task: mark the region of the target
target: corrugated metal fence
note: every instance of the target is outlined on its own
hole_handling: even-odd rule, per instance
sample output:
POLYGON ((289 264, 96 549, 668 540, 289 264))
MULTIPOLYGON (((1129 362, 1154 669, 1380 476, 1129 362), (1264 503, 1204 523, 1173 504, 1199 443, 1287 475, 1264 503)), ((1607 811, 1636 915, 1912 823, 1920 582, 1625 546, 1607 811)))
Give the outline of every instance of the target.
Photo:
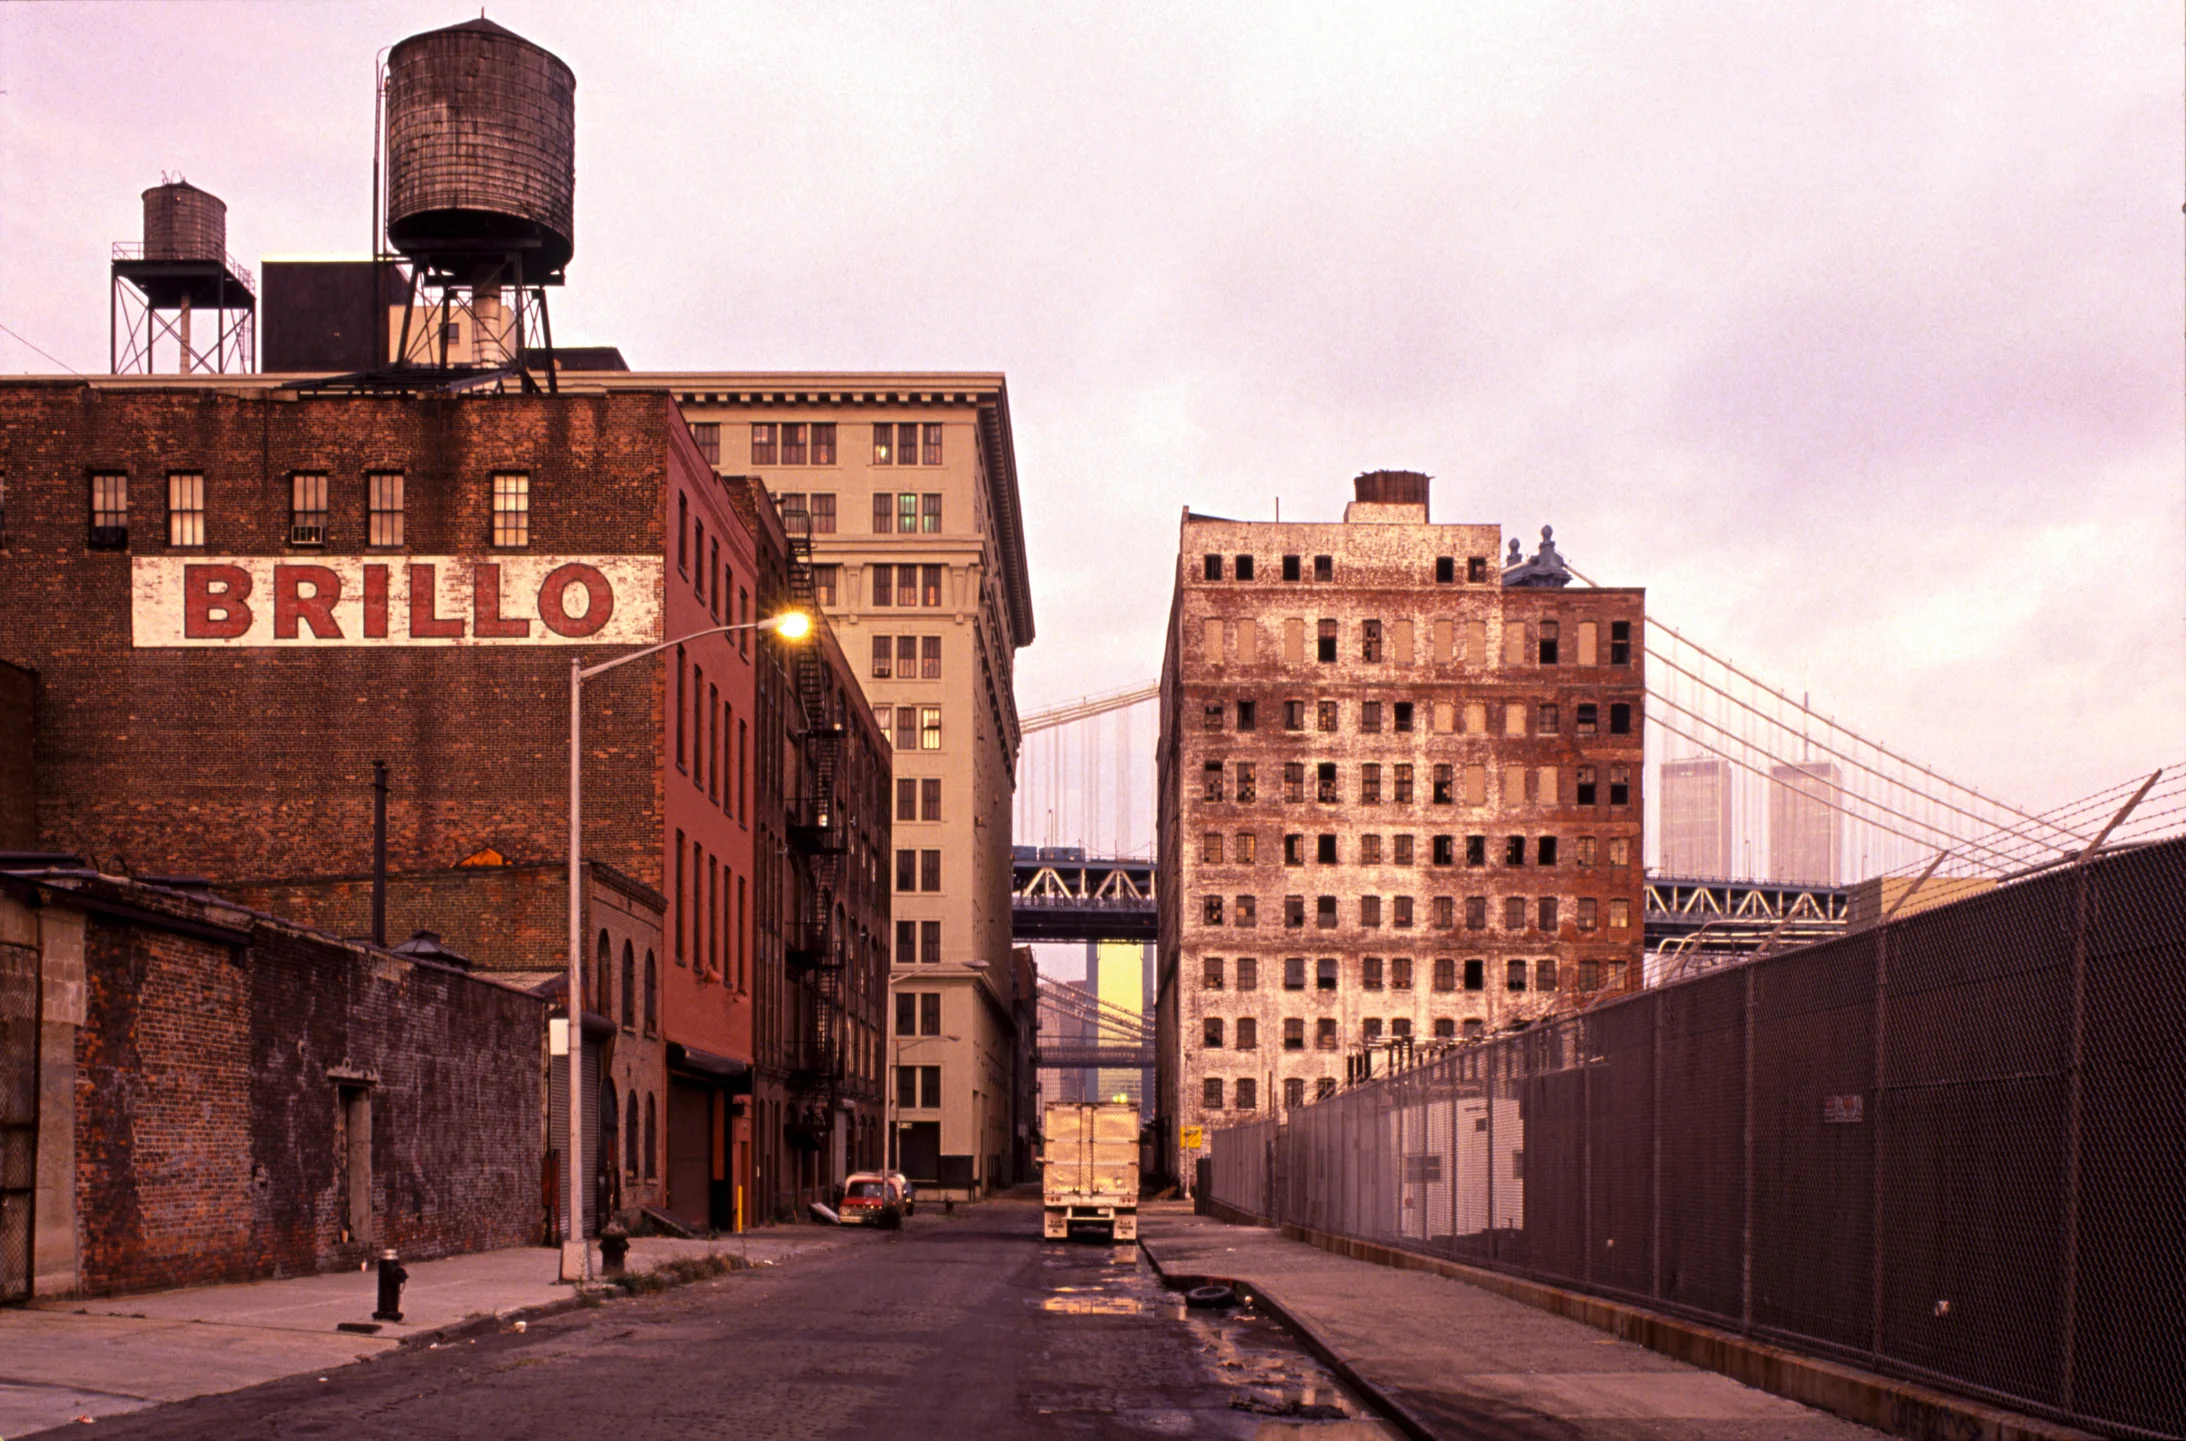
POLYGON ((1261 1217, 1443 1255, 1630 1302, 2122 1436, 2186 1436, 2186 837, 2050 871, 1889 925, 1696 978, 1472 1047, 1274 1119, 1214 1133, 1207 1176, 1214 1200, 1261 1217))

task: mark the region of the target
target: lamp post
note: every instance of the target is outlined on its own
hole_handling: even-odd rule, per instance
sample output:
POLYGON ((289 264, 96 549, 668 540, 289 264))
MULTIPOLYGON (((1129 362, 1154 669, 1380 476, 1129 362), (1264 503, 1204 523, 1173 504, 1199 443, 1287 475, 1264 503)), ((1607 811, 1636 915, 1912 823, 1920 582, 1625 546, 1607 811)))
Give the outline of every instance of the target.
POLYGON ((562 1247, 561 1278, 574 1283, 591 1279, 590 1253, 582 1231, 583 1160, 582 1147, 584 1092, 582 1072, 582 928, 581 834, 582 816, 581 765, 582 690, 584 681, 619 667, 707 636, 751 630, 770 630, 792 643, 810 635, 813 618, 793 609, 761 621, 717 626, 655 644, 586 668, 578 656, 571 662, 569 740, 568 963, 566 1009, 569 1111, 568 1150, 568 1225, 562 1247))

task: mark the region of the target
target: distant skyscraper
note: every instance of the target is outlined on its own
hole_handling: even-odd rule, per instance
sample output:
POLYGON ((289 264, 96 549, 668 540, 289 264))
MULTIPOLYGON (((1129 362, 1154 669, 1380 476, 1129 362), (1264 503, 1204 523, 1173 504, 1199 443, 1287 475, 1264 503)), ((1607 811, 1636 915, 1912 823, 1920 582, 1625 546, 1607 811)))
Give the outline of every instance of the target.
POLYGON ((1804 762, 1772 766, 1769 808, 1769 878, 1779 883, 1837 885, 1841 878, 1839 863, 1843 826, 1839 769, 1831 762, 1804 762))
POLYGON ((1666 761, 1661 765, 1660 809, 1661 842, 1659 864, 1662 874, 1681 877, 1729 878, 1732 874, 1732 769, 1729 761, 1713 756, 1666 761))

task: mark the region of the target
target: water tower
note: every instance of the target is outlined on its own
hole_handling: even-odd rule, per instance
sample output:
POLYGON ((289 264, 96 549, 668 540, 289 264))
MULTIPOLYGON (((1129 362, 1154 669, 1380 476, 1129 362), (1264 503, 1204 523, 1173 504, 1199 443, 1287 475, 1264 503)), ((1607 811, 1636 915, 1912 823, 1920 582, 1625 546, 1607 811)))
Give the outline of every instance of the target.
POLYGON ((155 373, 162 356, 170 357, 179 373, 249 371, 256 365, 255 332, 256 299, 248 272, 225 251, 226 206, 216 197, 179 179, 143 191, 143 241, 115 243, 113 249, 110 284, 110 370, 114 373, 155 373))
POLYGON ((458 371, 514 371, 530 388, 529 362, 544 361, 550 388, 554 377, 546 288, 560 285, 573 250, 574 76, 560 59, 502 27, 482 18, 406 38, 389 52, 384 85, 386 168, 386 242, 410 264, 411 279, 392 349, 396 366, 458 371))

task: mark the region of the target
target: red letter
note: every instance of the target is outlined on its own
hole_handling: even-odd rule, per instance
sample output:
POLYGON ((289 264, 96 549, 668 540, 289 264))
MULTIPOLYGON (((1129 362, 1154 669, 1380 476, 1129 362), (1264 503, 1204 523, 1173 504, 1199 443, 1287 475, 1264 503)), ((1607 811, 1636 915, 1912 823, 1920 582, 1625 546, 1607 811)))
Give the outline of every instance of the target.
POLYGON ((342 634, 332 611, 341 594, 341 579, 337 572, 326 566, 279 564, 274 567, 275 601, 275 639, 297 639, 299 618, 308 623, 315 638, 342 639, 342 634), (304 585, 312 587, 308 595, 301 592, 304 585))
POLYGON ((408 603, 409 633, 412 638, 461 638, 465 632, 465 622, 459 616, 443 619, 435 617, 435 568, 430 565, 413 565, 408 566, 409 586, 408 603))
POLYGON ((240 566, 207 564, 186 564, 184 568, 185 600, 185 637, 230 640, 243 636, 252 625, 252 611, 244 602, 252 592, 253 580, 248 572, 240 566))
POLYGON ((579 638, 595 634, 605 626, 614 609, 613 592, 605 577, 595 568, 581 563, 571 562, 558 567, 547 576, 540 589, 539 606, 542 620, 555 634, 568 638, 579 638), (581 584, 588 593, 588 607, 581 617, 570 617, 564 605, 566 588, 581 584))
POLYGON ((530 621, 525 618, 504 618, 501 613, 501 567, 497 564, 480 564, 473 567, 474 635, 481 638, 528 637, 530 621))
POLYGON ((365 638, 385 638, 388 634, 388 611, 389 567, 383 564, 367 564, 364 568, 363 631, 365 638))

